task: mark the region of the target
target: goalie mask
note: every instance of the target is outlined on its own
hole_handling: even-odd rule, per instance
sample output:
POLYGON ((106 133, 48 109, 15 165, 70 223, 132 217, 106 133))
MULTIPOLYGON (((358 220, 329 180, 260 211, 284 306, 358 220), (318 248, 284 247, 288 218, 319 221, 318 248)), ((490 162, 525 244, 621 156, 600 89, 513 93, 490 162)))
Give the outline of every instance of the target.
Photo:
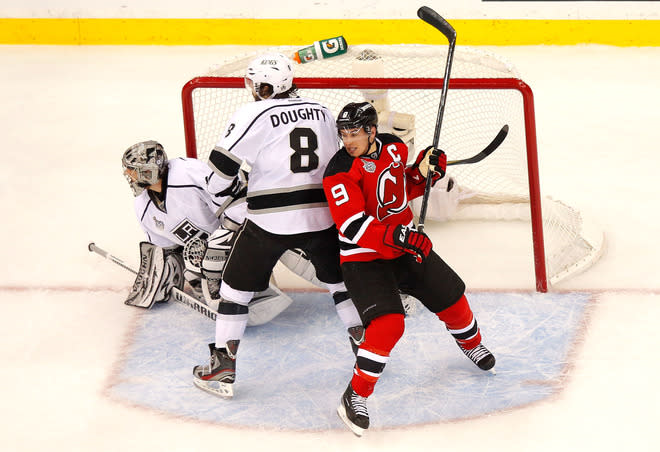
POLYGON ((145 188, 157 183, 163 176, 167 169, 168 161, 167 156, 162 145, 155 141, 145 141, 134 144, 126 150, 122 158, 123 172, 129 183, 135 197, 143 192, 145 188))
POLYGON ((365 132, 369 135, 372 126, 377 126, 378 122, 378 115, 372 104, 368 102, 360 102, 358 103, 350 103, 344 106, 337 117, 336 123, 338 132, 344 129, 355 129, 364 128, 365 132))
POLYGON ((263 84, 271 85, 272 89, 272 95, 268 97, 271 98, 278 94, 285 92, 292 88, 294 75, 292 61, 283 54, 274 53, 272 54, 265 54, 258 57, 249 64, 246 71, 245 82, 246 88, 260 99, 265 99, 260 96, 260 90, 263 84))

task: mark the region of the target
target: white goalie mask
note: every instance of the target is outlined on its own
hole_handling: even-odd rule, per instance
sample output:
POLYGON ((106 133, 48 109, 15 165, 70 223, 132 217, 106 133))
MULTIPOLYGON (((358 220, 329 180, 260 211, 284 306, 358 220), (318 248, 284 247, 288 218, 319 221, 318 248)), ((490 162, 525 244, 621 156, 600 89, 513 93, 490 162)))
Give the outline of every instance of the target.
POLYGON ((167 168, 168 162, 167 156, 162 145, 155 141, 151 140, 137 143, 128 148, 123 155, 122 160, 123 172, 130 185, 134 195, 137 196, 142 193, 144 189, 156 183, 161 179, 167 168))
POLYGON ((263 99, 259 94, 260 88, 262 84, 267 84, 271 86, 273 91, 271 98, 276 95, 287 91, 292 87, 294 74, 292 60, 282 54, 276 53, 262 55, 252 61, 247 67, 245 79, 246 88, 259 98, 263 99))

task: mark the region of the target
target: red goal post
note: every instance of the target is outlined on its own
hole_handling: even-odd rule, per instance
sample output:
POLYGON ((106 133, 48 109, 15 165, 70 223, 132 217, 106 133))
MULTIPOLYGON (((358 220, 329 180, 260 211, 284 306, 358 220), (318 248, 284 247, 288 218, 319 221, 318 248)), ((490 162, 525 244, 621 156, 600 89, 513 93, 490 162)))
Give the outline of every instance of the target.
MULTIPOLYGON (((545 205, 555 202, 543 200, 540 190, 533 92, 508 63, 491 62, 491 55, 457 48, 453 71, 458 76, 451 78, 439 145, 452 160, 470 157, 488 144, 505 123, 510 127, 509 135, 498 149, 480 164, 453 166, 450 172, 467 194, 456 214, 463 219, 485 218, 498 220, 525 217, 530 221, 533 251, 533 263, 537 291, 546 292, 551 284, 586 267, 599 253, 589 249, 565 261, 577 237, 581 239, 581 216, 573 209, 560 203, 559 212, 554 208, 544 217, 545 205), (545 230, 551 232, 551 250, 544 234, 545 230)), ((396 46, 369 46, 367 52, 376 47, 377 60, 361 59, 366 47, 354 47, 343 57, 297 66, 295 82, 301 96, 312 98, 328 106, 336 116, 345 103, 366 100, 372 102, 379 112, 379 129, 398 133, 411 147, 411 156, 431 143, 443 79, 427 75, 441 73, 444 66, 441 46, 413 46, 414 56, 396 46), (416 60, 418 52, 423 60, 416 60)), ((239 106, 252 100, 244 85, 243 72, 250 58, 246 57, 217 68, 209 75, 193 78, 181 89, 187 156, 205 159, 225 127, 231 115, 239 106)), ((426 218, 434 220, 432 198, 426 218)))

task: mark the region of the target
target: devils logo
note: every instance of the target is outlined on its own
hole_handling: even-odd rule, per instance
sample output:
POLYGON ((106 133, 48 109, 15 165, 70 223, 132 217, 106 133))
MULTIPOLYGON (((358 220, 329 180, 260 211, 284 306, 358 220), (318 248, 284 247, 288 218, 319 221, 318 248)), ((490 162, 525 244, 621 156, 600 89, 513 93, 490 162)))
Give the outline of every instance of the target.
POLYGON ((377 197, 378 201, 377 214, 378 220, 380 221, 389 216, 404 211, 408 204, 405 187, 405 167, 401 161, 394 161, 378 176, 377 197))

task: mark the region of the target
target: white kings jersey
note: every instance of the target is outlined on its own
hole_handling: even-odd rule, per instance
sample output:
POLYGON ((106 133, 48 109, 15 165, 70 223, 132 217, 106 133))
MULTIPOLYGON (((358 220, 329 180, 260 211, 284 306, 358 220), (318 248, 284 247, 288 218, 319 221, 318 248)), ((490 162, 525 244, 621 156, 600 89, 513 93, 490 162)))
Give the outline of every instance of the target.
POLYGON ((263 229, 276 234, 293 234, 327 229, 334 225, 321 184, 326 165, 339 148, 335 121, 331 112, 324 106, 315 101, 303 98, 257 100, 238 109, 229 122, 224 134, 210 154, 209 164, 228 185, 237 175, 243 162, 250 166, 247 199, 248 207, 247 218, 263 229))
MULTIPOLYGON (((226 188, 208 165, 196 159, 184 158, 169 159, 167 175, 164 179, 165 193, 164 203, 159 206, 159 200, 147 189, 135 198, 134 205, 136 215, 150 243, 162 247, 182 245, 194 237, 205 239, 220 226, 219 216, 234 198, 217 194, 226 188)), ((242 222, 242 218, 235 221, 242 222)))

